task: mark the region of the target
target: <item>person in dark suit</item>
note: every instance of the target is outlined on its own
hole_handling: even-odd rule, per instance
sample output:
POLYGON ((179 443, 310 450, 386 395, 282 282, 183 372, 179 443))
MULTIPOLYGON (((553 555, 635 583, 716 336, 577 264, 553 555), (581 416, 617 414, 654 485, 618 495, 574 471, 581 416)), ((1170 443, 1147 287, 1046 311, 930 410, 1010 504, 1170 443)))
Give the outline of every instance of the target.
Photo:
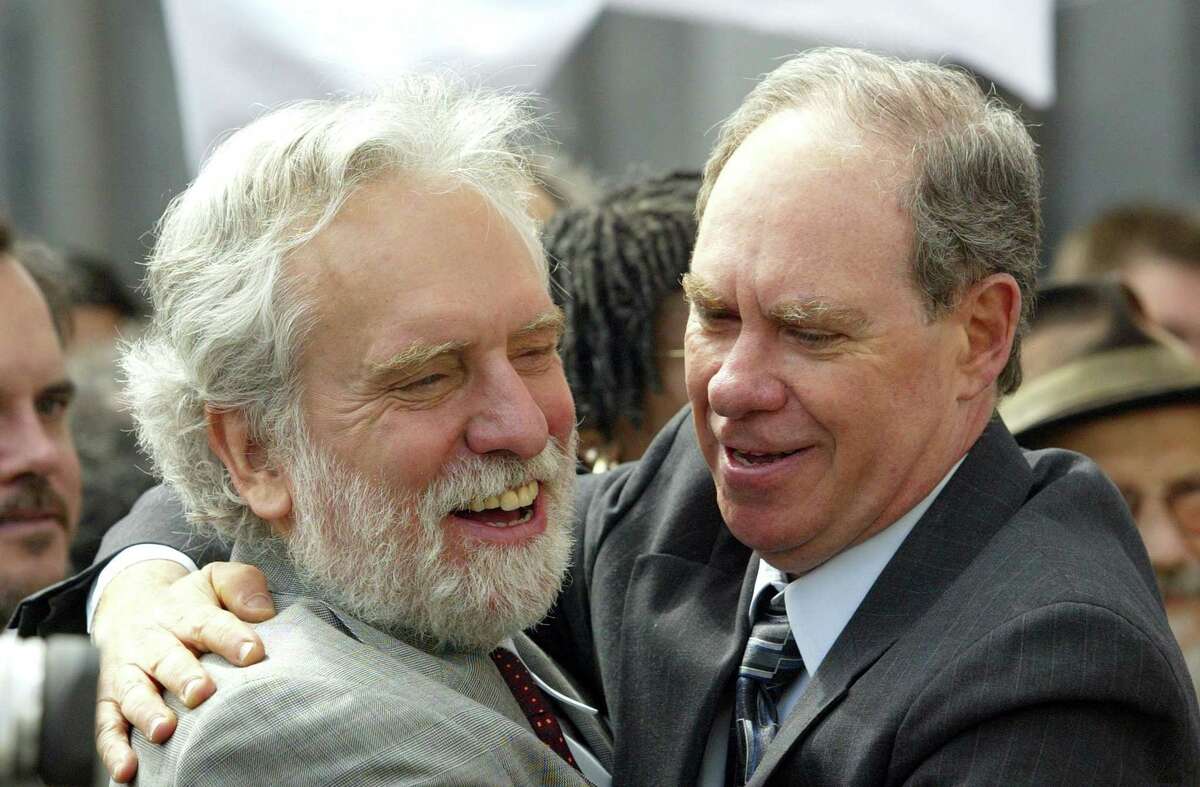
MULTIPOLYGON (((535 639, 585 687, 603 693, 615 737, 615 784, 821 784, 1196 783, 1200 776, 1200 717, 1184 664, 1170 634, 1145 551, 1116 490, 1088 460, 1065 452, 1022 453, 995 412, 998 396, 1019 386, 1018 348, 1038 265, 1040 177, 1033 145, 1020 119, 958 70, 846 50, 806 51, 768 75, 724 125, 698 200, 699 236, 685 287, 691 310, 684 343, 690 406, 667 425, 640 462, 579 480, 578 541, 572 579, 535 639)), ((146 594, 124 577, 150 575, 137 565, 113 581, 100 611, 113 620, 146 594)), ((242 572, 238 583, 183 579, 239 609, 238 594, 255 588, 253 573, 242 572)), ((155 656, 173 652, 169 627, 138 639, 155 656)), ((123 528, 128 543, 165 530, 142 519, 123 528)), ((227 622, 211 605, 175 604, 173 608, 227 622)), ((219 648, 247 635, 237 627, 211 641, 219 648)), ((134 721, 144 721, 148 698, 125 708, 134 721)), ((31 623, 54 613, 52 598, 30 613, 31 623)), ((194 669, 182 659, 170 679, 194 669)))

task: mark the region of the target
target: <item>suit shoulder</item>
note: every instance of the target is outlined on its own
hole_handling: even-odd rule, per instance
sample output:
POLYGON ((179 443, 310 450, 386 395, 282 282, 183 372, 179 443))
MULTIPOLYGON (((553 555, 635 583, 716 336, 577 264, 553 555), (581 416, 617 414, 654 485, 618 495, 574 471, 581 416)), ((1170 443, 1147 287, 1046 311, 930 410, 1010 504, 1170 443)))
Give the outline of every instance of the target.
POLYGON ((274 785, 305 785, 318 783, 391 784, 535 783, 548 773, 547 784, 577 784, 557 766, 549 749, 507 717, 436 680, 329 627, 301 605, 293 604, 270 626, 260 626, 270 657, 260 664, 241 669, 212 656, 204 658, 219 690, 205 703, 193 711, 168 698, 180 721, 175 736, 160 748, 135 735, 143 784, 220 785, 269 782, 274 785), (324 628, 339 642, 329 642, 324 628))
POLYGON ((635 512, 634 520, 641 519, 640 514, 652 508, 676 509, 684 503, 711 500, 714 496, 712 479, 699 449, 691 422, 691 408, 686 406, 662 428, 641 459, 621 465, 606 473, 580 476, 577 483, 577 510, 591 538, 630 521, 629 512, 635 512))
POLYGON ((1160 638, 1113 610, 1089 603, 1063 601, 1034 608, 994 625, 935 674, 908 707, 895 739, 923 742, 896 755, 914 766, 923 760, 954 762, 946 753, 957 750, 985 758, 1001 783, 1052 783, 1064 780, 1106 782, 1115 768, 1123 770, 1133 782, 1194 783, 1196 763, 1200 762, 1200 725, 1189 681, 1160 638))

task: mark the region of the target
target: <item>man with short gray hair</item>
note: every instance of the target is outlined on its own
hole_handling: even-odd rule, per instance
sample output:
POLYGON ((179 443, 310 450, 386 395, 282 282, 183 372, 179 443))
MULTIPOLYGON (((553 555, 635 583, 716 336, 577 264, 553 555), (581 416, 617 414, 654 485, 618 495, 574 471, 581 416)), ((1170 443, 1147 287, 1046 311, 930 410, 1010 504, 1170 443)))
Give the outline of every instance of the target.
POLYGON ((1018 345, 1032 301, 1040 231, 1039 172, 1033 143, 1019 118, 958 70, 846 50, 812 50, 769 73, 723 127, 699 196, 700 227, 685 291, 692 308, 684 343, 690 411, 669 422, 642 459, 578 486, 583 549, 557 607, 560 617, 589 625, 550 627, 538 640, 573 672, 603 686, 618 742, 616 778, 628 784, 866 784, 1195 783, 1200 776, 1200 718, 1188 676, 1166 622, 1147 558, 1118 493, 1090 462, 1065 452, 1023 453, 994 412, 999 395, 1019 385, 1018 345), (595 668, 571 653, 597 653, 595 668))
MULTIPOLYGON (((1087 459, 1063 451, 1023 453, 994 412, 998 396, 1019 384, 1015 357, 1038 256, 1040 179, 1033 145, 1019 119, 955 69, 843 49, 804 52, 766 77, 726 126, 705 175, 696 248, 684 286, 691 309, 684 342, 689 408, 671 420, 639 461, 577 482, 577 546, 571 576, 537 641, 586 686, 603 692, 616 737, 613 781, 622 784, 862 784, 1197 783, 1200 779, 1200 712, 1139 538, 1117 491, 1087 459)), ((115 590, 104 595, 129 610, 134 595, 115 590)), ((141 640, 156 654, 173 651, 149 635, 141 640)))

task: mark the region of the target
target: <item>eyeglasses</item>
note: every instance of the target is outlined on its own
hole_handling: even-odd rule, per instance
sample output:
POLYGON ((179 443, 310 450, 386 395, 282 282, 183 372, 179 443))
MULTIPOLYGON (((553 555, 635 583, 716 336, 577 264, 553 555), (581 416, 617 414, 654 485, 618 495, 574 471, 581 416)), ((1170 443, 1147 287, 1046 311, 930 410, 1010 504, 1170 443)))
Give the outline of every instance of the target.
MULTIPOLYGON (((1192 535, 1200 536, 1200 476, 1193 476, 1168 483, 1157 495, 1177 525, 1192 535)), ((1144 505, 1146 496, 1141 490, 1122 486, 1121 491, 1136 520, 1140 508, 1144 505)))

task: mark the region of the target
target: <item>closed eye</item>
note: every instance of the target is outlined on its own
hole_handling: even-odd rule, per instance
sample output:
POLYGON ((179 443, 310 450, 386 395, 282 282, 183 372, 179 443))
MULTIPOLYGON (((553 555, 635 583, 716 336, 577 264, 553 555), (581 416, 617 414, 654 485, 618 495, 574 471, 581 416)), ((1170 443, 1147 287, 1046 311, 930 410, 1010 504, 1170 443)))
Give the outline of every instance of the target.
POLYGON ((433 387, 447 379, 447 375, 438 373, 440 374, 432 374, 418 380, 410 382, 398 387, 398 390, 405 391, 412 391, 414 392, 433 387))
POLYGON ((410 405, 432 406, 454 390, 460 376, 458 372, 433 372, 397 385, 391 389, 393 395, 398 399, 410 405))
POLYGON ((740 316, 735 312, 729 310, 704 308, 693 304, 692 308, 692 312, 697 318, 701 325, 708 327, 714 327, 723 324, 738 321, 740 316))
POLYGON ((785 328, 786 335, 808 346, 816 348, 826 347, 844 338, 843 334, 817 329, 795 328, 785 328))
POLYGON ((549 367, 558 357, 558 344, 554 342, 525 348, 517 352, 512 358, 512 363, 517 370, 523 372, 537 372, 549 367))

